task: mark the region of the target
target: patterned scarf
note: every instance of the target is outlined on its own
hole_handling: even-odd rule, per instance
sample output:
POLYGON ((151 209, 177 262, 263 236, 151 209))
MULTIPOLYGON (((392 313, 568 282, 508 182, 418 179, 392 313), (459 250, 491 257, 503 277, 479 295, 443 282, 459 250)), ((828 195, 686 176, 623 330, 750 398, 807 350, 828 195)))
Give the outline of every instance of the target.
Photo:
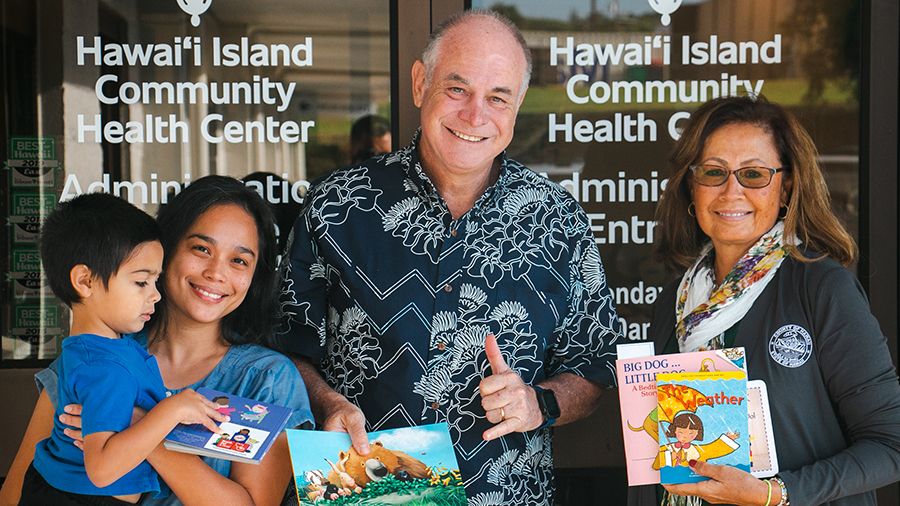
POLYGON ((754 244, 725 277, 721 285, 715 287, 712 244, 706 244, 694 265, 684 274, 679 287, 675 310, 676 322, 676 333, 681 353, 722 347, 722 334, 743 318, 775 274, 787 254, 783 239, 783 222, 779 221, 754 244))

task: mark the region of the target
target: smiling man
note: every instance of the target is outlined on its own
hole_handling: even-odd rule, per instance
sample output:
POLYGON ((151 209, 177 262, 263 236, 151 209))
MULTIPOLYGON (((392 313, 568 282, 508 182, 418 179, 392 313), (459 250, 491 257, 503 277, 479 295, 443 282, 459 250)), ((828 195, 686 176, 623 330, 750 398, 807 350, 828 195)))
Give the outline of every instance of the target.
POLYGON ((283 286, 284 328, 279 340, 284 350, 294 355, 309 390, 315 413, 322 429, 348 431, 359 454, 369 453, 365 431, 441 422, 448 424, 469 499, 476 504, 552 504, 553 474, 550 427, 574 421, 592 412, 602 388, 613 384, 614 345, 621 332, 586 214, 566 191, 505 156, 531 73, 530 53, 520 33, 507 19, 488 11, 468 11, 451 19, 435 31, 421 59, 412 66, 413 100, 421 111, 421 129, 408 147, 333 173, 312 188, 296 225, 283 286))

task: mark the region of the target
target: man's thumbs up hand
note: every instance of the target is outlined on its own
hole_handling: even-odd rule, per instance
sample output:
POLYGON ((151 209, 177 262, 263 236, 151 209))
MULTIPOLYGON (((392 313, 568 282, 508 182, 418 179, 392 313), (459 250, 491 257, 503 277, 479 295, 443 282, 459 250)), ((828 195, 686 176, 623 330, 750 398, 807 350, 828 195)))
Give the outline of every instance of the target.
POLYGON ((510 369, 503 357, 496 340, 495 336, 492 334, 488 334, 485 339, 485 350, 491 369, 492 375, 498 375, 510 371, 510 369))
POLYGON ((493 334, 488 334, 485 339, 485 351, 492 373, 480 382, 479 389, 487 420, 496 425, 483 433, 484 440, 491 440, 513 432, 524 432, 536 429, 544 422, 538 403, 535 390, 525 383, 519 375, 509 367, 493 334))

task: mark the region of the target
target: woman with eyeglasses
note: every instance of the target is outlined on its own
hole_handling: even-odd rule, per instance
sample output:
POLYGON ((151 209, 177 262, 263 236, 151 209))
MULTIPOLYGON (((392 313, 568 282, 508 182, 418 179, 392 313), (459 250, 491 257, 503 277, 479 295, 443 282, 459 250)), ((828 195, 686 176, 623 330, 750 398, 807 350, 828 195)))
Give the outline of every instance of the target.
POLYGON ((812 140, 796 119, 779 106, 761 98, 733 97, 713 100, 698 108, 675 146, 669 162, 672 173, 657 212, 657 253, 669 266, 684 274, 667 286, 655 304, 650 333, 658 352, 675 353, 739 346, 745 347, 749 379, 761 379, 767 383, 773 430, 780 470, 778 476, 764 481, 736 468, 691 460, 694 472, 712 479, 700 483, 631 489, 630 505, 686 504, 787 505, 875 505, 875 488, 900 480, 900 385, 886 342, 858 280, 845 267, 855 261, 856 245, 831 211, 829 195, 812 140))

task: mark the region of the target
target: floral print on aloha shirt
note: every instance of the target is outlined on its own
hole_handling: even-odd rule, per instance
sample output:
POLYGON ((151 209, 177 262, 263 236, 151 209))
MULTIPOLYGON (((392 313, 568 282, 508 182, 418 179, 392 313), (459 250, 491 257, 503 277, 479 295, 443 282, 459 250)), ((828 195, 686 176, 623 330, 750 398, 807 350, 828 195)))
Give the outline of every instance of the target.
POLYGON ((571 373, 608 387, 614 384, 615 345, 621 330, 586 213, 565 190, 502 155, 499 178, 463 217, 455 220, 419 164, 415 139, 409 147, 333 173, 313 187, 296 225, 283 286, 284 329, 280 341, 283 349, 317 360, 327 382, 365 412, 368 431, 439 422, 448 423, 471 505, 552 504, 553 474, 550 430, 516 433, 485 443, 481 434, 490 427, 480 403, 479 382, 491 373, 484 351, 485 335, 494 333, 507 363, 530 385, 561 373, 571 373))

